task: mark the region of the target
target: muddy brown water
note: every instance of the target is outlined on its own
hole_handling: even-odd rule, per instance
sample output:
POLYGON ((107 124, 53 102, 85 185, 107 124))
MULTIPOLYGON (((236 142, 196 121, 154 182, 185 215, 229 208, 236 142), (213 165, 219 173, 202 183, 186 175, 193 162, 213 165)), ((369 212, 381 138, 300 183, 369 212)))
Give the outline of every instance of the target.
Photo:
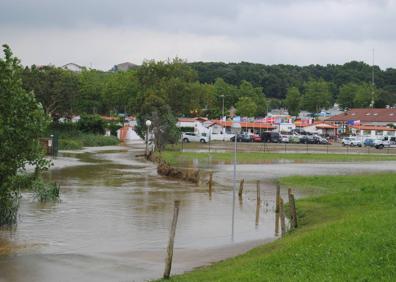
POLYGON ((199 186, 157 176, 155 164, 137 158, 135 154, 141 154, 144 146, 136 145, 96 150, 92 149, 81 152, 66 152, 60 157, 54 160, 55 165, 46 177, 61 184, 61 202, 42 204, 35 202, 31 193, 23 193, 17 227, 10 229, 4 228, 0 230, 1 241, 13 246, 6 254, 0 255, 0 281, 141 281, 161 277, 164 267, 164 259, 174 200, 182 200, 176 234, 173 273, 179 273, 218 260, 241 253, 257 245, 274 238, 274 221, 271 183, 263 186, 262 200, 258 224, 256 224, 256 208, 255 187, 247 188, 242 202, 237 202, 235 237, 235 241, 231 243, 231 228, 232 194, 231 186, 216 182, 212 196, 208 196, 206 182, 199 186))
POLYGON ((172 274, 191 270, 196 267, 242 253, 255 246, 274 239, 274 200, 275 188, 270 180, 284 175, 341 174, 396 170, 396 162, 344 163, 276 163, 256 165, 238 165, 238 179, 245 178, 245 190, 242 202, 237 199, 236 210, 235 241, 231 242, 232 185, 232 165, 192 163, 214 171, 214 182, 212 197, 208 195, 207 186, 204 178, 200 186, 158 176, 156 172, 156 166, 137 157, 145 149, 142 144, 101 148, 92 148, 76 152, 64 152, 62 156, 54 160, 55 165, 46 176, 61 185, 61 202, 40 204, 28 193, 24 193, 21 202, 18 225, 12 229, 0 228, 0 277, 0 281, 140 281, 161 277, 164 267, 164 260, 174 200, 182 200, 176 234, 172 274), (256 216, 256 180, 261 180, 262 193, 258 220, 256 216))

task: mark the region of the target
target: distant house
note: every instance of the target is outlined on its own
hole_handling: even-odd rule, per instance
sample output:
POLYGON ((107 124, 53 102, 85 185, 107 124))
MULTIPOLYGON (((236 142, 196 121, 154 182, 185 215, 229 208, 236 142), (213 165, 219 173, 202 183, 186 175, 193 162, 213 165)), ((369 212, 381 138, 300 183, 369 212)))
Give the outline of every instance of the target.
POLYGON ((113 72, 122 71, 127 71, 131 69, 137 68, 138 66, 138 65, 128 62, 123 62, 125 63, 121 63, 113 66, 114 67, 110 70, 113 72))
POLYGON ((312 124, 311 125, 307 125, 303 127, 304 131, 311 133, 315 133, 320 135, 333 136, 337 136, 338 125, 333 125, 321 122, 318 123, 312 124))
POLYGON ((73 63, 69 63, 67 64, 62 66, 61 68, 74 72, 80 72, 86 69, 86 68, 77 64, 73 63))
POLYGON ((346 133, 348 128, 354 126, 361 126, 365 125, 378 126, 386 126, 390 124, 396 125, 396 108, 358 108, 354 109, 351 109, 343 113, 327 118, 325 122, 335 123, 333 124, 339 125, 340 130, 342 133, 346 133))
POLYGON ((396 136, 396 129, 388 127, 380 126, 366 125, 363 125, 359 126, 351 126, 350 129, 351 133, 357 135, 373 137, 392 136, 396 136))

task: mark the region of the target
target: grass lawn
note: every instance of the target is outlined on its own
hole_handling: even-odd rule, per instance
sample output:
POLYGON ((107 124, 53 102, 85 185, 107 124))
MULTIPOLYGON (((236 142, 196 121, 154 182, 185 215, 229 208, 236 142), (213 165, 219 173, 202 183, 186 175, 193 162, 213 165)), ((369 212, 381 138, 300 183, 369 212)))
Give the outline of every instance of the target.
MULTIPOLYGON (((264 163, 279 160, 302 161, 329 162, 343 162, 366 161, 377 161, 396 160, 396 155, 363 154, 333 154, 311 153, 281 153, 259 152, 238 152, 237 157, 238 163, 264 163)), ((163 159, 167 161, 171 164, 189 162, 195 159, 204 161, 208 161, 209 155, 207 152, 203 153, 170 151, 165 151, 161 154, 163 159)), ((214 162, 232 162, 234 157, 234 152, 219 152, 217 153, 210 153, 211 161, 214 162)))
POLYGON ((319 196, 298 200, 297 207, 300 227, 283 238, 272 243, 256 248, 245 254, 183 275, 172 277, 171 281, 395 281, 396 277, 396 174, 387 174, 340 176, 288 177, 280 180, 283 187, 318 189, 325 193, 319 196))

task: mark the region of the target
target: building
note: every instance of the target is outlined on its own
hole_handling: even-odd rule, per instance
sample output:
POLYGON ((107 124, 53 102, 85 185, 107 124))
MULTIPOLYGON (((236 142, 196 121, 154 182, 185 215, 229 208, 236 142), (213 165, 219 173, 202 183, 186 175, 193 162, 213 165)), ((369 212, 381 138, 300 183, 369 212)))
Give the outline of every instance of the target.
POLYGON ((127 71, 131 69, 137 68, 138 66, 138 65, 128 62, 123 62, 125 63, 121 63, 113 66, 114 67, 110 70, 113 72, 122 71, 127 71))
POLYGON ((309 125, 303 127, 304 131, 311 133, 314 133, 325 136, 329 136, 333 137, 337 136, 338 125, 333 125, 321 122, 320 122, 318 123, 317 123, 309 125))
POLYGON ((80 72, 86 69, 86 68, 77 64, 73 63, 69 63, 64 65, 60 68, 74 72, 80 72))
POLYGON ((382 126, 364 125, 360 125, 362 126, 351 126, 350 128, 350 132, 354 135, 365 136, 370 137, 374 137, 393 136, 391 137, 396 136, 396 129, 394 128, 386 127, 382 126))
POLYGON ((351 109, 343 113, 327 118, 326 121, 338 124, 342 124, 346 125, 351 124, 356 121, 363 125, 367 125, 367 124, 371 125, 386 126, 390 124, 396 125, 396 108, 377 108, 379 109, 371 108, 358 108, 356 109, 351 109))

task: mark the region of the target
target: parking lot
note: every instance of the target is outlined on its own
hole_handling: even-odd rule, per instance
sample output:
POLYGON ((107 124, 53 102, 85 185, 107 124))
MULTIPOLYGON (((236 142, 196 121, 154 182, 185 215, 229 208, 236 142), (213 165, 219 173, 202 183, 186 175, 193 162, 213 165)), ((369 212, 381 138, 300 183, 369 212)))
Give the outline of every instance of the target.
MULTIPOLYGON (((350 154, 396 154, 396 148, 392 147, 386 147, 383 149, 377 149, 373 147, 361 147, 343 146, 339 143, 327 144, 328 145, 320 144, 306 144, 284 143, 251 143, 237 142, 238 151, 255 152, 261 152, 294 153, 298 152, 303 153, 327 153, 350 154)), ((185 151, 197 150, 202 151, 230 151, 234 150, 234 142, 218 141, 212 141, 204 144, 192 142, 179 144, 173 148, 185 151)))

